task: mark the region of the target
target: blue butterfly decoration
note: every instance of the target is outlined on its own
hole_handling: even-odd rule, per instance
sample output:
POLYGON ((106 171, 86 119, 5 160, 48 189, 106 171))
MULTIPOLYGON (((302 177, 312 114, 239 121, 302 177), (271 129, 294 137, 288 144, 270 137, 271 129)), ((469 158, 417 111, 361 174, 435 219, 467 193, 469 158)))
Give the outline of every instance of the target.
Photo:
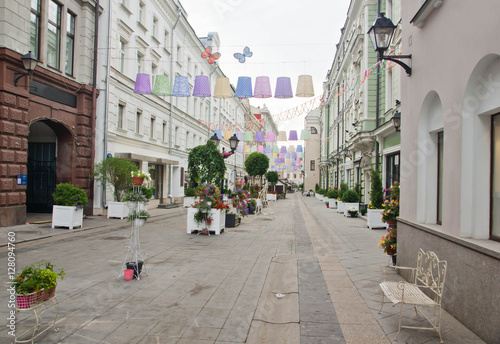
POLYGON ((246 46, 243 51, 243 54, 239 53, 234 53, 233 55, 240 63, 244 63, 246 61, 246 57, 252 57, 253 53, 254 52, 251 52, 249 47, 247 46, 246 46))

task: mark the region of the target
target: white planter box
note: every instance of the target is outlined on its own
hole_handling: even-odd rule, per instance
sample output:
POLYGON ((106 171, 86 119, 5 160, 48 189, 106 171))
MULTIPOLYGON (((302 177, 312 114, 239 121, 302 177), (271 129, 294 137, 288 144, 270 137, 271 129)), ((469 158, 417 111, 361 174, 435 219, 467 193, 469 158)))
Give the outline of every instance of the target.
POLYGON ((183 207, 190 207, 195 203, 197 198, 195 197, 184 197, 183 203, 183 207))
POLYGON ((209 213, 212 215, 212 220, 211 224, 207 226, 204 222, 197 224, 194 220, 194 214, 199 210, 196 208, 188 208, 187 221, 187 232, 189 235, 193 231, 200 231, 208 228, 208 230, 215 233, 215 235, 220 235, 221 231, 223 231, 225 227, 225 212, 220 211, 222 210, 211 209, 209 213))
POLYGON ((341 201, 337 201, 337 212, 340 213, 344 213, 345 208, 345 204, 341 201))
POLYGON ((378 228, 383 228, 387 229, 388 228, 388 224, 383 222, 382 220, 382 216, 381 211, 382 213, 383 209, 367 209, 367 226, 369 229, 378 228))
POLYGON ((76 209, 76 207, 68 206, 60 206, 54 205, 52 215, 52 228, 59 227, 68 227, 69 229, 73 229, 78 226, 82 229, 83 219, 83 208, 76 209))
POLYGON ((107 217, 108 218, 118 218, 123 219, 128 217, 129 213, 129 207, 126 202, 108 202, 107 217))
POLYGON ((277 194, 269 194, 268 192, 267 196, 267 200, 270 201, 277 201, 277 194))
POLYGON ((330 208, 335 209, 337 208, 337 199, 333 198, 328 198, 329 206, 330 208))
POLYGON ((344 216, 350 216, 347 209, 354 208, 359 212, 359 203, 344 203, 344 216))

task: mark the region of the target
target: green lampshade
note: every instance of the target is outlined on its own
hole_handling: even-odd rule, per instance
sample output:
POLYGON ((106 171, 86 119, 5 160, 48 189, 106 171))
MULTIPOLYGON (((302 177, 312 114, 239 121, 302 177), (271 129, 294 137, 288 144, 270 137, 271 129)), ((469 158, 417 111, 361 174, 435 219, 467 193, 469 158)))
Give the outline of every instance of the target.
POLYGON ((253 132, 249 131, 246 131, 244 137, 244 141, 247 142, 253 142, 254 140, 253 136, 253 132))
POLYGON ((157 75, 155 79, 155 81, 154 88, 152 93, 159 96, 165 96, 170 95, 171 91, 170 90, 170 85, 169 76, 167 75, 157 75))

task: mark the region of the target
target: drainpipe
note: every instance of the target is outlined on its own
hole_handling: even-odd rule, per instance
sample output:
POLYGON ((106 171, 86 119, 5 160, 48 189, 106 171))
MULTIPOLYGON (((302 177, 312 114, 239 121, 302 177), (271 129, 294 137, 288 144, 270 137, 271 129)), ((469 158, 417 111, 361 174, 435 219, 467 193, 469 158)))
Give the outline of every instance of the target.
MULTIPOLYGON (((95 153, 95 137, 96 115, 96 104, 97 84, 96 86, 97 78, 98 37, 98 32, 99 24, 98 26, 99 16, 99 0, 96 0, 95 10, 94 43, 93 65, 92 86, 92 102, 91 125, 91 132, 90 136, 93 141, 93 149, 91 149, 91 156, 90 158, 91 164, 92 169, 94 165, 95 153)), ((94 193, 93 186, 92 188, 89 188, 90 197, 93 201, 94 193)))
MULTIPOLYGON (((329 126, 330 120, 330 105, 331 104, 327 103, 327 131, 328 135, 327 144, 327 162, 328 162, 329 158, 329 144, 330 128, 330 124, 329 126)), ((326 176, 327 180, 326 185, 326 189, 330 188, 329 187, 329 178, 330 180, 329 173, 329 168, 328 163, 327 164, 327 171, 326 176)), ((328 93, 329 95, 331 85, 329 83, 328 88, 328 93)))
MULTIPOLYGON (((105 108, 104 111, 104 124, 103 147, 103 160, 107 159, 107 146, 108 114, 108 102, 109 96, 110 74, 110 62, 111 32, 110 28, 112 16, 112 1, 109 1, 109 5, 108 12, 109 10, 108 21, 108 30, 107 61, 106 84, 105 100, 104 104, 105 108)), ((106 201, 106 186, 105 181, 102 185, 101 197, 102 207, 104 208, 106 201)))
MULTIPOLYGON (((380 63, 377 65, 376 86, 376 130, 379 126, 379 117, 380 103, 379 105, 380 99, 379 100, 380 94, 380 63)), ((379 166, 379 145, 378 140, 375 140, 375 169, 378 170, 379 166)), ((380 14, 380 0, 378 0, 377 3, 377 16, 381 15, 380 14)), ((379 63, 381 60, 381 55, 378 51, 377 54, 377 60, 379 63)))

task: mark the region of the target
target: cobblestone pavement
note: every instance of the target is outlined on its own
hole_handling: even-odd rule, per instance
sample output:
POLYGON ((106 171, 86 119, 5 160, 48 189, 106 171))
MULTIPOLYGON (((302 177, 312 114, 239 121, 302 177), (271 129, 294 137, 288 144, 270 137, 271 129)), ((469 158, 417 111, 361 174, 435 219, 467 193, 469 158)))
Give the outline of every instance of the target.
MULTIPOLYGON (((186 233, 186 209, 152 209, 152 219, 146 223, 141 232, 141 247, 146 251, 145 270, 140 280, 126 281, 120 276, 131 226, 124 220, 90 217, 85 219, 83 230, 52 229, 49 222, 4 228, 0 232, 0 254, 5 264, 1 276, 7 282, 7 232, 16 232, 16 264, 18 272, 25 266, 42 259, 64 268, 67 277, 56 286, 59 305, 58 332, 50 330, 37 339, 36 343, 159 343, 163 344, 176 343, 391 343, 397 331, 400 308, 385 305, 382 312, 378 314, 382 294, 378 285, 384 278, 380 266, 388 263, 388 258, 377 245, 385 230, 369 230, 363 218, 345 218, 315 198, 289 194, 287 199, 274 202, 259 215, 246 216, 239 227, 226 229, 220 236, 200 236, 186 233)), ((442 329, 444 343, 483 343, 480 339, 444 311, 442 329)), ((431 331, 402 330, 397 343, 439 343, 438 335, 431 331)), ((33 318, 28 311, 17 314, 16 333, 33 324, 33 318)), ((403 311, 404 321, 410 324, 422 323, 424 319, 409 308, 403 311)), ((5 287, 1 292, 0 318, 8 318, 8 291, 5 287)), ((5 326, 0 333, 0 343, 13 343, 5 326)), ((44 320, 54 319, 53 308, 44 313, 44 320)), ((390 272, 388 279, 401 280, 398 275, 390 272)))

